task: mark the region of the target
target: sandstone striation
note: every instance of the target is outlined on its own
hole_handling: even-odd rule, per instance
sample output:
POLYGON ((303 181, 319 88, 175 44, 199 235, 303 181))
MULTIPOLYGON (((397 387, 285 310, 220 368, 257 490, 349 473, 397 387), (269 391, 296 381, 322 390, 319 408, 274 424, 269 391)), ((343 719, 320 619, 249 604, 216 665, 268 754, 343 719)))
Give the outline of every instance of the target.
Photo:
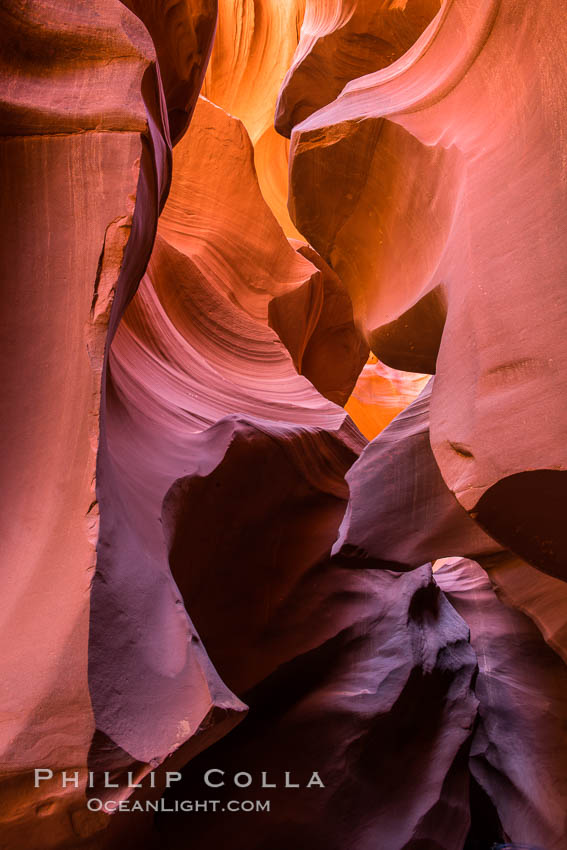
MULTIPOLYGON (((343 280, 353 299, 355 315, 370 339, 386 325, 390 331, 388 346, 403 350, 404 339, 395 341, 396 321, 414 311, 434 324, 426 331, 421 361, 434 363, 437 377, 431 400, 431 443, 444 480, 460 502, 494 538, 529 563, 558 578, 565 578, 567 543, 560 515, 566 462, 563 437, 566 340, 564 292, 559 285, 567 263, 561 241, 566 206, 563 150, 564 92, 558 68, 564 68, 562 47, 565 20, 556 21, 551 2, 521 8, 512 2, 446 0, 428 28, 396 63, 349 82, 334 100, 292 128, 290 210, 296 225, 343 280), (517 332, 529 322, 530 333, 517 332)), ((410 369, 398 352, 393 366, 410 369)), ((404 320, 396 329, 406 332, 404 320)))
POLYGON ((203 80, 211 52, 218 17, 218 0, 191 0, 191 4, 183 0, 122 0, 126 6, 134 12, 147 28, 155 46, 167 109, 169 134, 173 145, 182 137, 188 126, 203 80))
POLYGON ((262 197, 254 169, 253 146, 242 122, 229 116, 223 109, 201 98, 189 133, 175 151, 174 167, 175 179, 159 223, 159 232, 172 247, 190 256, 215 288, 229 297, 244 313, 257 320, 267 321, 268 303, 273 297, 287 292, 303 283, 317 271, 292 248, 262 197))
POLYGON ((84 774, 91 737, 95 727, 87 680, 90 581, 95 567, 98 514, 94 481, 102 365, 108 318, 133 220, 141 160, 149 129, 142 87, 156 73, 153 45, 143 25, 119 1, 96 0, 88 5, 56 0, 48 3, 14 3, 0 11, 0 24, 4 34, 0 62, 2 84, 0 153, 4 183, 0 204, 4 243, 1 257, 2 301, 2 544, 3 571, 1 628, 2 658, 2 722, 0 728, 0 771, 2 839, 9 846, 52 848, 69 841, 77 846, 106 821, 84 809, 84 774), (83 771, 79 789, 50 783, 34 790, 32 772, 35 767, 83 771))
POLYGON ((292 248, 261 196, 254 173, 251 144, 241 123, 204 99, 199 100, 188 135, 176 146, 173 162, 174 178, 147 270, 117 329, 110 350, 104 422, 105 449, 99 453, 99 490, 107 523, 101 528, 97 579, 92 596, 91 685, 98 728, 105 736, 91 753, 91 763, 100 770, 113 766, 121 782, 127 766, 126 752, 136 764, 150 766, 185 744, 193 755, 204 727, 210 728, 211 717, 238 717, 244 707, 218 679, 196 629, 187 617, 180 592, 170 573, 160 516, 163 498, 176 479, 192 471, 204 474, 219 463, 230 443, 228 414, 270 421, 278 428, 300 426, 313 430, 315 442, 325 439, 325 434, 346 428, 357 451, 365 444, 343 410, 326 400, 294 367, 291 357, 268 325, 269 299, 323 277, 320 271, 292 248), (147 691, 152 691, 155 709, 147 712, 147 691), (152 638, 140 644, 142 630, 152 638), (113 651, 112 666, 102 662, 113 651))
POLYGON ((283 4, 277 0, 220 0, 218 29, 213 51, 203 87, 203 95, 243 122, 254 146, 269 127, 273 125, 275 104, 282 81, 288 69, 298 42, 305 9, 305 0, 292 0, 283 4))
POLYGON ((305 0, 231 0, 220 0, 218 28, 213 51, 202 91, 204 96, 243 122, 254 147, 255 163, 262 194, 287 235, 299 239, 299 234, 292 223, 287 210, 287 179, 289 142, 276 133, 273 126, 276 101, 280 87, 297 46, 305 8, 305 0))
POLYGON ((364 0, 306 0, 305 14, 298 46, 281 89, 276 112, 276 128, 283 134, 289 136, 294 127, 318 109, 334 100, 348 82, 389 65, 402 56, 416 40, 439 10, 441 0, 408 0, 402 3, 364 0))

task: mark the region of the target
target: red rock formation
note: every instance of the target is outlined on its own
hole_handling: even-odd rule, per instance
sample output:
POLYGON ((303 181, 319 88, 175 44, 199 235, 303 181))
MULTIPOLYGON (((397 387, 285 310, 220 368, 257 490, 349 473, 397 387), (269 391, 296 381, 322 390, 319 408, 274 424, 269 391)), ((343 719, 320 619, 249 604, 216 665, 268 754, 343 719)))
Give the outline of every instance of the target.
POLYGON ((7 41, 0 51, 4 231, 2 368, 5 558, 0 783, 3 848, 158 848, 190 845, 231 847, 381 850, 472 850, 476 839, 509 839, 561 850, 565 834, 566 579, 567 545, 563 522, 565 313, 563 101, 565 21, 548 0, 520 8, 510 0, 293 0, 221 0, 217 40, 199 101, 217 18, 217 0, 95 0, 91 3, 19 1, 0 12, 7 41), (96 796, 120 801, 131 793, 126 780, 155 770, 158 784, 138 790, 138 799, 163 793, 165 771, 188 763, 183 783, 169 798, 210 799, 201 774, 209 767, 253 773, 252 789, 225 787, 226 799, 259 797, 258 777, 321 776, 316 788, 269 790, 270 815, 190 814, 151 824, 151 815, 108 817, 86 809, 86 768, 94 771, 96 796), (52 780, 34 791, 32 769, 79 771, 78 788, 52 780), (456 554, 472 557, 436 563, 434 580, 428 561, 456 554), (286 209, 288 150, 291 164, 290 218, 286 209), (117 787, 101 787, 107 770, 117 787))
POLYGON ((14 3, 0 11, 0 22, 4 35, 1 64, 2 85, 0 154, 4 179, 1 216, 4 245, 2 253, 2 432, 3 504, 2 517, 3 569, 1 636, 2 650, 1 805, 2 839, 6 846, 52 847, 69 841, 77 846, 100 827, 100 817, 84 810, 84 772, 79 790, 49 782, 34 791, 32 768, 85 769, 94 723, 87 682, 89 587, 95 562, 98 516, 94 487, 102 363, 107 322, 132 222, 140 167, 149 126, 141 87, 152 80, 155 59, 151 41, 141 23, 117 1, 99 0, 82 5, 62 0, 48 3, 14 3))
POLYGON ((439 10, 441 0, 406 0, 400 3, 381 0, 377 3, 370 0, 307 0, 305 14, 298 47, 281 89, 276 112, 276 126, 279 132, 289 136, 294 127, 314 112, 334 99, 349 81, 389 65, 407 51, 439 10))
POLYGON ((431 322, 421 360, 436 361, 437 378, 431 404, 431 443, 443 477, 462 505, 502 544, 549 574, 565 578, 567 544, 560 509, 566 460, 563 440, 566 314, 560 282, 567 263, 560 239, 566 214, 563 145, 564 95, 557 68, 563 68, 564 19, 557 21, 550 2, 519 8, 512 2, 445 0, 438 15, 413 46, 393 65, 348 83, 337 99, 295 127, 292 138, 292 218, 341 278, 353 297, 355 313, 370 336, 414 309, 431 322), (438 355, 434 350, 446 303, 447 313, 438 355), (439 294, 435 305, 422 299, 435 291, 439 294), (517 332, 529 323, 530 333, 517 332))
POLYGON ((338 404, 345 405, 350 396, 368 354, 368 348, 361 335, 354 326, 351 301, 339 278, 318 254, 308 246, 298 246, 298 253, 310 260, 322 273, 312 276, 309 281, 296 290, 273 299, 269 305, 269 322, 291 354, 295 367, 300 374, 304 374, 323 395, 338 404))
POLYGON ((174 248, 190 256, 219 292, 224 293, 252 318, 266 322, 269 301, 306 281, 314 272, 313 267, 293 250, 261 195, 254 170, 253 148, 243 124, 201 97, 190 132, 176 149, 174 163, 175 178, 167 204, 160 219, 159 232, 174 248), (248 221, 255 225, 243 227, 248 221))
MULTIPOLYGON (((85 809, 86 767, 119 763, 125 769, 137 761, 163 756, 197 729, 183 726, 184 713, 171 706, 175 731, 169 739, 158 688, 154 710, 144 706, 149 680, 137 705, 132 660, 145 655, 138 642, 120 657, 118 647, 105 643, 106 620, 114 614, 127 633, 143 600, 143 587, 122 594, 120 572, 128 555, 128 524, 106 444, 105 342, 112 337, 126 304, 135 292, 151 251, 159 209, 165 198, 170 177, 169 130, 152 40, 142 23, 119 2, 100 0, 86 8, 59 2, 18 4, 0 17, 12 47, 3 51, 2 74, 11 81, 3 88, 1 150, 8 181, 2 219, 11 257, 3 256, 5 397, 11 404, 2 417, 9 511, 11 529, 4 535, 5 555, 18 581, 3 593, 9 607, 3 621, 4 645, 12 647, 3 671, 6 719, 2 739, 3 840, 20 847, 79 846, 105 825, 107 818, 85 809), (34 790, 32 767, 80 772, 79 786, 63 788, 57 778, 34 790), (95 561, 99 508, 101 513, 97 568, 91 597, 89 637, 89 592, 95 561), (95 453, 99 448, 95 497, 95 453), (23 620, 17 609, 30 612, 23 620)), ((200 718, 210 715, 211 703, 240 712, 243 706, 223 689, 202 651, 192 649, 193 681, 214 689, 200 718)), ((173 70, 165 68, 171 110, 189 112, 197 94, 187 79, 176 89, 173 70)), ((156 630, 151 652, 154 662, 165 631, 156 630)), ((171 658, 173 631, 166 632, 163 650, 171 658)), ((178 638, 183 632, 183 613, 175 611, 178 638)), ((164 596, 174 586, 167 578, 161 584, 164 596)), ((172 37, 161 20, 160 38, 172 37)), ((157 603, 154 614, 167 618, 157 603)))
MULTIPOLYGON (((404 575, 383 571, 345 570, 340 563, 319 562, 297 576, 293 547, 278 549, 278 560, 272 567, 273 544, 267 535, 260 539, 253 571, 240 576, 253 600, 236 630, 226 628, 207 601, 209 581, 192 574, 193 596, 207 622, 199 625, 223 655, 216 662, 227 678, 242 681, 242 659, 251 634, 253 648, 275 664, 279 656, 273 651, 286 645, 287 661, 245 695, 251 712, 241 727, 186 768, 183 781, 167 800, 208 798, 212 790, 203 785, 204 772, 212 767, 225 771, 226 786, 214 790, 220 805, 216 813, 168 815, 158 820, 161 835, 171 849, 184 846, 189 822, 193 847, 222 846, 228 835, 235 848, 285 848, 290 846, 375 848, 377 835, 384 850, 419 846, 462 849, 469 825, 466 762, 467 743, 477 705, 469 689, 476 662, 468 644, 466 627, 431 581, 429 566, 404 575), (228 800, 269 800, 270 813, 255 812, 247 818, 221 810, 228 800), (282 787, 286 770, 291 781, 305 785, 315 769, 325 786, 291 791, 282 787), (230 778, 243 769, 254 777, 251 787, 235 788, 230 778), (260 788, 262 770, 277 789, 260 788), (252 608, 256 612, 252 624, 245 616, 252 608)), ((193 511, 192 488, 197 487, 203 506, 221 490, 229 508, 237 479, 221 466, 212 476, 199 480, 187 480, 175 494, 178 524, 171 556, 187 578, 191 573, 186 545, 195 536, 182 530, 193 511)), ((257 531, 257 516, 240 512, 238 525, 222 540, 218 560, 209 552, 207 567, 209 576, 228 576, 232 562, 226 558, 231 542, 236 544, 235 556, 248 551, 245 530, 257 531)), ((255 450, 254 442, 235 447, 229 466, 243 464, 255 450)), ((285 512, 282 540, 294 517, 289 508, 285 512)), ((281 452, 274 447, 269 464, 282 462, 281 452)), ((250 504, 259 505, 266 490, 260 490, 250 504)), ((230 607, 232 581, 226 589, 227 611, 230 607)), ((206 509, 195 517, 195 530, 206 509)), ((230 616, 237 623, 238 610, 230 616)))
MULTIPOLYGON (((159 518, 161 499, 174 477, 165 452, 167 439, 157 443, 146 480, 143 473, 143 465, 131 450, 137 445, 135 433, 125 433, 125 423, 137 410, 124 404, 119 385, 111 371, 105 372, 100 444, 97 462, 97 494, 102 515, 97 550, 97 569, 92 585, 89 655, 89 684, 97 728, 89 754, 89 766, 96 776, 110 770, 121 790, 113 795, 128 795, 126 784, 129 769, 144 775, 179 749, 189 758, 241 719, 245 707, 224 685, 214 670, 180 599, 168 567, 159 518), (147 694, 152 693, 152 708, 148 711, 147 694), (163 493, 156 489, 165 481, 163 493), (148 639, 140 640, 141 633, 147 633, 148 639)), ((152 249, 158 212, 163 205, 169 185, 166 178, 160 180, 159 157, 149 162, 156 168, 137 207, 139 229, 132 232, 118 285, 118 297, 110 326, 107 345, 120 337, 122 311, 135 295, 152 249)), ((144 428, 152 399, 152 381, 138 385, 137 403, 144 428)), ((167 142, 167 125, 153 125, 157 144, 167 142)))
POLYGON ((369 558, 369 565, 395 569, 412 569, 427 561, 449 556, 451 552, 485 554, 499 551, 499 545, 479 528, 458 503, 443 481, 432 452, 429 440, 429 408, 433 384, 432 379, 416 400, 408 407, 376 438, 369 444, 347 475, 350 493, 349 504, 333 551, 348 557, 369 558))
POLYGON ((547 643, 567 662, 567 587, 564 582, 544 574, 510 553, 505 553, 479 559, 482 566, 487 572, 499 599, 511 607, 521 611, 533 620, 540 630, 547 643))
POLYGON ((511 609, 499 602, 484 571, 475 562, 459 559, 435 571, 436 581, 471 628, 471 642, 479 661, 479 673, 475 688, 479 703, 479 724, 474 736, 470 757, 472 774, 495 804, 506 839, 520 844, 560 850, 565 846, 567 799, 567 744, 564 733, 567 716, 567 670, 564 663, 544 642, 537 628, 524 614, 511 609))
POLYGON ((219 23, 213 51, 202 92, 207 98, 242 121, 251 139, 255 152, 255 164, 262 193, 286 234, 293 238, 299 238, 299 234, 291 222, 287 209, 287 173, 289 142, 277 134, 273 127, 275 105, 279 89, 297 46, 306 0, 287 0, 286 4, 277 0, 222 0, 219 4, 219 23))
POLYGON ((98 728, 106 737, 91 754, 91 763, 100 770, 110 765, 124 774, 127 753, 136 764, 160 761, 186 741, 192 752, 199 741, 191 741, 212 714, 241 711, 241 705, 218 680, 185 610, 168 568, 160 516, 162 499, 180 475, 215 468, 227 449, 227 423, 209 433, 206 429, 231 413, 301 426, 322 434, 346 427, 346 413, 321 397, 308 381, 297 374, 286 350, 266 324, 268 303, 273 294, 287 291, 322 275, 290 246, 259 193, 253 169, 251 146, 241 124, 205 100, 199 101, 189 133, 177 146, 174 157, 175 179, 159 224, 159 233, 146 274, 117 331, 112 344, 105 413, 105 453, 99 453, 99 490, 107 524, 100 530, 98 579, 94 586, 91 652, 91 684, 98 728), (137 636, 143 628, 152 638, 140 646, 137 636), (151 690, 155 708, 148 714, 146 699, 151 690), (112 649, 115 657, 111 666, 102 662, 112 649), (115 744, 115 755, 108 751, 108 738, 115 744))
POLYGON ((391 364, 400 369, 434 372, 440 335, 445 319, 444 299, 440 298, 435 311, 424 311, 416 302, 425 294, 421 290, 435 270, 444 251, 459 185, 453 166, 459 155, 424 146, 403 128, 376 118, 331 122, 329 127, 306 129, 333 109, 333 103, 299 127, 293 137, 289 203, 291 216, 299 229, 334 269, 347 287, 352 299, 356 318, 370 340, 377 341, 383 328, 390 331, 388 348, 375 352, 387 361, 392 348, 400 348, 391 364), (412 309, 418 313, 419 334, 408 345, 407 314, 412 309), (408 171, 407 162, 416 162, 417 182, 408 171), (404 244, 403 262, 397 249, 404 244), (414 238, 418 222, 421 239, 414 238))
MULTIPOLYGON (((206 474, 219 464, 232 442, 230 413, 270 422, 275 433, 303 429, 316 447, 327 440, 344 446, 351 463, 364 442, 342 409, 325 400, 295 369, 288 353, 266 322, 270 295, 322 278, 320 271, 293 250, 258 192, 249 144, 241 123, 203 99, 196 110, 189 135, 177 146, 174 157, 175 178, 148 269, 119 326, 112 344, 105 413, 106 456, 99 455, 99 487, 106 495, 103 515, 113 520, 101 530, 99 545, 100 582, 94 588, 91 684, 99 728, 104 734, 90 760, 98 770, 113 768, 119 783, 130 768, 159 761, 181 745, 187 759, 196 753, 209 723, 243 708, 216 677, 169 572, 160 516, 164 495, 177 478, 187 473, 206 474), (245 238, 235 227, 236 203, 256 226, 244 228, 245 238), (222 171, 203 168, 207 158, 219 164, 219 150, 226 152, 222 171), (141 645, 137 636, 142 628, 152 639, 141 645), (154 693, 152 713, 147 710, 147 691, 154 693), (114 660, 110 668, 100 660, 112 651, 114 660)), ((329 477, 324 460, 314 479, 329 477)), ((217 727, 217 735, 226 731, 226 723, 217 727)))
POLYGON ((167 106, 169 133, 174 144, 182 137, 189 123, 205 73, 211 52, 217 20, 218 0, 191 0, 191 4, 183 0, 122 0, 126 6, 134 12, 148 29, 155 47, 167 106))
MULTIPOLYGON (((234 304, 232 325, 227 314, 221 324, 233 337, 243 333, 247 317, 275 328, 290 351, 297 369, 308 377, 323 394, 337 402, 346 402, 365 360, 367 349, 354 327, 351 303, 339 280, 315 252, 303 246, 297 252, 289 243, 262 196, 254 168, 253 149, 243 124, 201 97, 191 131, 174 152, 175 179, 159 224, 159 234, 173 247, 190 258, 211 287, 234 304)), ((191 335, 195 322, 187 307, 187 300, 194 297, 192 285, 180 286, 184 296, 173 287, 158 283, 159 274, 153 274, 162 302, 179 330, 191 335)), ((273 336, 248 321, 248 336, 263 339, 271 351, 270 362, 279 358, 291 381, 288 359, 273 336)), ((268 362, 262 393, 272 394, 269 384, 275 376, 268 362)), ((251 388, 262 372, 257 372, 246 381, 251 388)), ((228 406, 225 410, 249 410, 246 405, 242 408, 228 406)), ((226 354, 235 347, 226 341, 226 354)), ((244 361, 238 368, 244 373, 247 368, 244 361)), ((204 313, 209 308, 203 303, 199 310, 204 313)))

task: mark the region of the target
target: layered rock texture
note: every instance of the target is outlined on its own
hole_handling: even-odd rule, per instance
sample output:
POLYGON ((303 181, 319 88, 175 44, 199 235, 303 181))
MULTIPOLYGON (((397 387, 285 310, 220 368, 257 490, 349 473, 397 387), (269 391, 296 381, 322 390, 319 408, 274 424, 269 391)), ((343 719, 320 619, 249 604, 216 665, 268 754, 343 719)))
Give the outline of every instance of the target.
POLYGON ((274 111, 281 83, 297 47, 305 11, 306 0, 220 0, 218 31, 202 94, 242 121, 254 146, 254 158, 261 190, 288 237, 301 238, 287 211, 288 161, 289 141, 277 133, 274 127, 274 111))
POLYGON ((191 0, 17 1, 0 10, 2 206, 3 547, 0 745, 1 850, 252 848, 256 850, 478 850, 507 842, 544 850, 567 848, 567 541, 565 537, 565 210, 566 20, 549 0, 527 5, 505 0, 191 0), (183 811, 182 802, 214 800, 219 806, 183 811), (212 768, 225 785, 205 786, 203 776, 212 768))
MULTIPOLYGON (((394 367, 438 373, 431 404, 431 444, 443 478, 464 508, 500 543, 554 577, 565 578, 566 542, 560 519, 566 458, 564 454, 565 308, 562 280, 565 258, 560 248, 565 211, 564 161, 561 129, 564 111, 563 18, 557 26, 550 2, 520 10, 513 2, 473 2, 448 0, 414 44, 392 65, 349 81, 337 97, 331 84, 316 105, 322 107, 291 128, 282 118, 282 129, 293 130, 290 207, 295 224, 340 276, 352 296, 355 313, 377 355, 394 367), (550 189, 540 194, 543 181, 550 189)), ((278 114, 292 114, 293 69, 279 100, 278 114)), ((355 20, 355 15, 339 29, 344 36, 355 20)), ((308 54, 306 69, 316 61, 308 54)))
POLYGON ((99 825, 97 816, 89 817, 78 789, 62 790, 59 783, 34 789, 32 768, 84 769, 95 725, 87 680, 90 584, 95 567, 99 517, 94 487, 104 351, 109 315, 133 225, 134 210, 141 183, 140 164, 149 142, 146 98, 156 86, 155 53, 151 39, 141 22, 118 1, 97 0, 89 5, 67 2, 7 4, 0 13, 3 41, 0 157, 3 176, 2 325, 2 523, 3 575, 1 633, 2 653, 1 794, 2 840, 6 846, 52 847, 67 841, 78 841, 99 825))

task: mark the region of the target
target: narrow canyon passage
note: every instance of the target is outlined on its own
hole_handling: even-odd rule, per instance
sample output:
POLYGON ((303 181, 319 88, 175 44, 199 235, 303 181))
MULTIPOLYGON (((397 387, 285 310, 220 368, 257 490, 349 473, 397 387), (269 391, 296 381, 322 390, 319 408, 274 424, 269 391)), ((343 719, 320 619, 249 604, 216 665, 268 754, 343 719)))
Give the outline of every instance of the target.
POLYGON ((64 0, 31 0, 0 8, 6 43, 1 49, 3 198, 3 515, 2 698, 0 717, 0 850, 285 850, 567 850, 567 542, 564 528, 567 364, 565 119, 567 21, 548 0, 520 7, 511 0, 64 0))

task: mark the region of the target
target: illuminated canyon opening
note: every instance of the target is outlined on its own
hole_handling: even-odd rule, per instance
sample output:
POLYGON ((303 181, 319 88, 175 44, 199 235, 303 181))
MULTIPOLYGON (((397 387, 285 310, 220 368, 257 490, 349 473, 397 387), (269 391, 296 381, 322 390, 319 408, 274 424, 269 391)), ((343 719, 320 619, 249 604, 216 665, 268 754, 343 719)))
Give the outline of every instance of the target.
POLYGON ((162 850, 488 850, 494 846, 565 850, 567 798, 567 546, 564 529, 566 342, 565 159, 566 23, 549 0, 520 7, 509 0, 32 0, 1 9, 3 97, 3 441, 3 678, 0 845, 8 850, 162 850))

